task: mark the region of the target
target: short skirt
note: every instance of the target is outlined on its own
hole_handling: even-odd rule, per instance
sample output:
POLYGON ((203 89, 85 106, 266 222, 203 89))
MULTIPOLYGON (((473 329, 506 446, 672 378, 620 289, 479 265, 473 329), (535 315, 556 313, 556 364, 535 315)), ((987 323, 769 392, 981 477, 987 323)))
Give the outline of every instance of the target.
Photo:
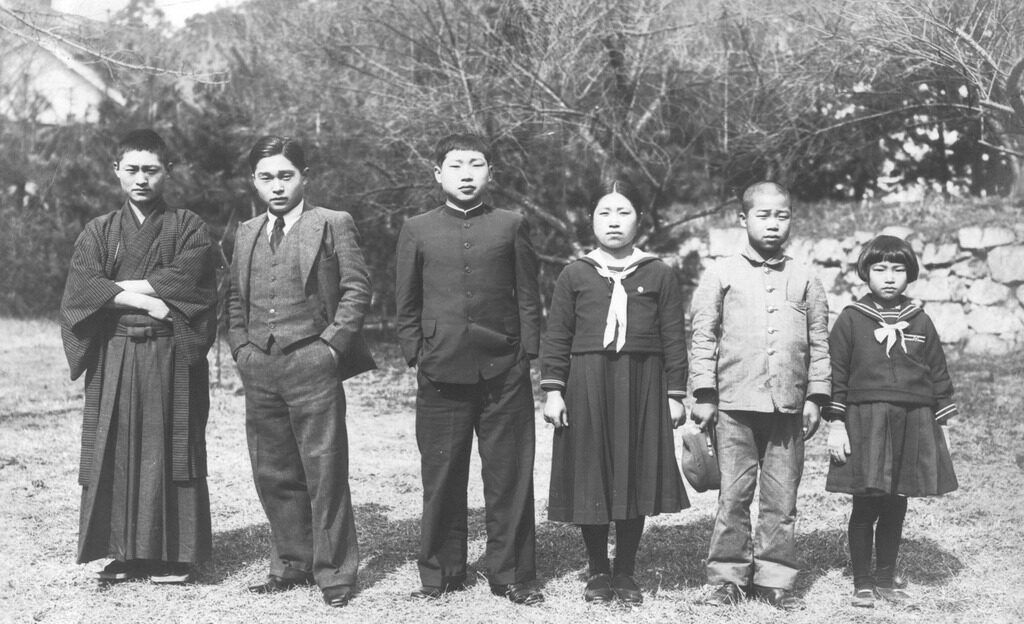
POLYGON ((875 402, 849 405, 846 414, 846 427, 852 451, 845 464, 830 463, 826 484, 827 491, 864 495, 935 496, 956 490, 958 485, 949 450, 940 427, 934 420, 934 412, 931 407, 875 402))

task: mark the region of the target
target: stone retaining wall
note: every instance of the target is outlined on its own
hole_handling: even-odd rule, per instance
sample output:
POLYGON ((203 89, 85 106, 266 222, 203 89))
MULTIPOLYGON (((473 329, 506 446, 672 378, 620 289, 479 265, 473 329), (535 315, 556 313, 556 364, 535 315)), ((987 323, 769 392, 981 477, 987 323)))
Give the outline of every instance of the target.
MULTIPOLYGON (((931 242, 909 227, 891 226, 879 232, 899 236, 910 242, 921 263, 921 273, 917 281, 910 284, 906 294, 922 305, 934 322, 943 342, 968 353, 983 354, 1002 354, 1024 347, 1024 223, 1012 229, 1004 227, 965 227, 956 232, 956 242, 931 242)), ((787 247, 787 254, 814 266, 828 294, 831 322, 845 305, 867 292, 867 287, 856 274, 856 261, 863 245, 875 235, 870 232, 857 231, 842 239, 828 238, 817 240, 794 237, 787 247)), ((697 255, 702 262, 736 252, 746 243, 746 233, 742 228, 709 229, 704 239, 690 239, 680 251, 683 256, 697 255)))

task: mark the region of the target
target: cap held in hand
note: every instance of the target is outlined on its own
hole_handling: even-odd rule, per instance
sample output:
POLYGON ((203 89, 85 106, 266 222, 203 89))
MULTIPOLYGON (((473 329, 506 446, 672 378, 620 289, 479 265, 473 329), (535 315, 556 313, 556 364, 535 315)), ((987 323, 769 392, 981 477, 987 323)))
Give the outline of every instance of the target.
POLYGON ((682 451, 680 464, 684 476, 697 493, 720 488, 721 480, 717 455, 717 447, 713 431, 709 432, 702 430, 693 423, 688 423, 681 428, 682 434, 682 451))

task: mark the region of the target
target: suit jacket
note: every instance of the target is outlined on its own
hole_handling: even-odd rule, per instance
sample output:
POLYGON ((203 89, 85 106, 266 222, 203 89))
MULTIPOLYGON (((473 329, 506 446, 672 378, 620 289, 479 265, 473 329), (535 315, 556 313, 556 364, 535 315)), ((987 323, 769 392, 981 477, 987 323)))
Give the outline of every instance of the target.
MULTIPOLYGON (((342 380, 377 367, 361 333, 364 318, 370 307, 371 292, 367 269, 359 243, 359 233, 349 213, 306 205, 301 217, 289 232, 289 236, 299 236, 301 274, 305 276, 304 289, 311 316, 320 316, 317 311, 326 311, 326 318, 333 320, 320 332, 320 337, 339 352, 339 375, 342 380)), ((234 248, 228 297, 229 342, 234 356, 248 342, 249 294, 252 256, 257 237, 266 233, 267 215, 260 215, 239 225, 234 248)))
POLYGON ((407 220, 400 233, 397 250, 396 291, 397 329, 400 345, 408 365, 417 365, 426 378, 443 383, 475 383, 482 378, 489 379, 507 370, 525 356, 533 358, 539 353, 541 308, 538 283, 538 261, 530 239, 527 221, 520 214, 483 205, 466 213, 444 206, 407 220))

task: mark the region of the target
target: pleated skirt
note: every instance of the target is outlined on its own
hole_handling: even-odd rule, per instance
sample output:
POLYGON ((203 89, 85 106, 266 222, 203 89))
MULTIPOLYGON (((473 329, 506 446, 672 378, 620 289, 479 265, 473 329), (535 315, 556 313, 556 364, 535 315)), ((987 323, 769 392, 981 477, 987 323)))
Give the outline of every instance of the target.
POLYGON ((864 495, 935 496, 956 490, 958 485, 949 450, 939 425, 935 422, 933 408, 925 406, 911 406, 881 402, 870 403, 850 405, 847 410, 846 425, 852 452, 845 464, 830 463, 826 484, 827 491, 864 495))
POLYGON ((569 427, 555 430, 548 510, 548 519, 579 524, 599 524, 678 511, 689 506, 675 454, 662 357, 658 354, 625 354, 590 353, 573 355, 565 395, 569 427))
POLYGON ((106 345, 105 366, 98 430, 96 460, 102 465, 92 467, 92 477, 82 491, 78 561, 82 563, 107 557, 125 560, 144 559, 192 563, 208 559, 212 548, 212 536, 209 495, 205 477, 185 482, 173 482, 171 474, 171 430, 174 344, 171 336, 136 342, 126 337, 113 336, 106 345))

